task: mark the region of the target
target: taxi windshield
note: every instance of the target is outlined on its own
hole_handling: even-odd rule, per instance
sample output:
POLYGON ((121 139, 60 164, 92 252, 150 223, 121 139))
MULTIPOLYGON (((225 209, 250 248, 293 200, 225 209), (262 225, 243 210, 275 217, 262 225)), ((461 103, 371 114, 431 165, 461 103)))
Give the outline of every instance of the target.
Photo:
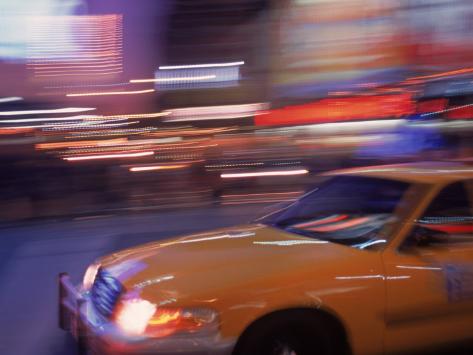
POLYGON ((293 233, 309 237, 347 245, 362 249, 381 246, 388 241, 380 232, 388 224, 395 222, 394 212, 410 184, 400 181, 369 177, 344 175, 333 177, 297 201, 283 209, 263 218, 262 223, 293 233))

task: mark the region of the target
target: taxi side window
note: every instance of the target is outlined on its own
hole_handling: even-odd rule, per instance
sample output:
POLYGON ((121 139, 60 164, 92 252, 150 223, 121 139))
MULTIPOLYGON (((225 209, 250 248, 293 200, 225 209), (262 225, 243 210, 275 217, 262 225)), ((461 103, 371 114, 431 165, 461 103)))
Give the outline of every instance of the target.
POLYGON ((473 242, 473 217, 470 204, 468 192, 463 182, 458 182, 446 186, 433 200, 421 217, 416 222, 414 227, 403 248, 410 247, 421 247, 450 246, 473 242))

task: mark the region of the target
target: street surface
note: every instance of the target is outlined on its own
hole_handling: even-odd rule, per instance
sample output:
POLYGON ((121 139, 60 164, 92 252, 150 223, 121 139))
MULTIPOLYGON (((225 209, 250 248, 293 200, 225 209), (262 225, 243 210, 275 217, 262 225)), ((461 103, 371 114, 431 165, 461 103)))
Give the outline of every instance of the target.
POLYGON ((136 214, 108 216, 94 216, 58 221, 31 222, 19 227, 0 227, 0 281, 2 291, 0 295, 0 355, 62 355, 75 354, 74 341, 57 326, 57 273, 64 271, 69 272, 75 281, 80 282, 86 267, 98 257, 124 248, 147 242, 174 236, 247 222, 253 219, 261 209, 261 204, 248 206, 216 207, 200 207, 178 211, 163 211, 147 214, 136 214))

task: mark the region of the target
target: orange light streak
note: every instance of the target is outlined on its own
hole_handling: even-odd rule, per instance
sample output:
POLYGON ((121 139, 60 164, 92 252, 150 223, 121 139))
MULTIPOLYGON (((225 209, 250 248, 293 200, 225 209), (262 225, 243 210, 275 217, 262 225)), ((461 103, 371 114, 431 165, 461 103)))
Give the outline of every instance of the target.
POLYGON ((437 78, 454 75, 469 73, 473 72, 473 68, 466 68, 462 69, 435 74, 423 76, 414 77, 406 79, 409 81, 414 80, 421 80, 428 79, 437 78))
POLYGON ((125 138, 117 138, 119 139, 99 140, 76 141, 64 142, 48 143, 44 143, 36 144, 35 147, 38 150, 56 149, 61 148, 75 148, 86 147, 101 146, 105 146, 113 144, 117 144, 118 145, 127 143, 128 140, 125 138))

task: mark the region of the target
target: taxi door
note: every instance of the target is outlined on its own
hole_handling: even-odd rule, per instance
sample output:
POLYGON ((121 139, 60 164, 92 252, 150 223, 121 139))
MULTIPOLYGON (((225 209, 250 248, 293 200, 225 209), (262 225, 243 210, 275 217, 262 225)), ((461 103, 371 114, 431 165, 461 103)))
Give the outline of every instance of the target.
POLYGON ((473 338, 473 219, 470 194, 470 182, 459 181, 439 188, 433 187, 419 203, 419 208, 404 227, 404 237, 399 235, 400 239, 394 241, 394 245, 383 253, 385 268, 386 296, 385 329, 385 353, 395 353, 407 350, 424 350, 442 344, 473 338))

